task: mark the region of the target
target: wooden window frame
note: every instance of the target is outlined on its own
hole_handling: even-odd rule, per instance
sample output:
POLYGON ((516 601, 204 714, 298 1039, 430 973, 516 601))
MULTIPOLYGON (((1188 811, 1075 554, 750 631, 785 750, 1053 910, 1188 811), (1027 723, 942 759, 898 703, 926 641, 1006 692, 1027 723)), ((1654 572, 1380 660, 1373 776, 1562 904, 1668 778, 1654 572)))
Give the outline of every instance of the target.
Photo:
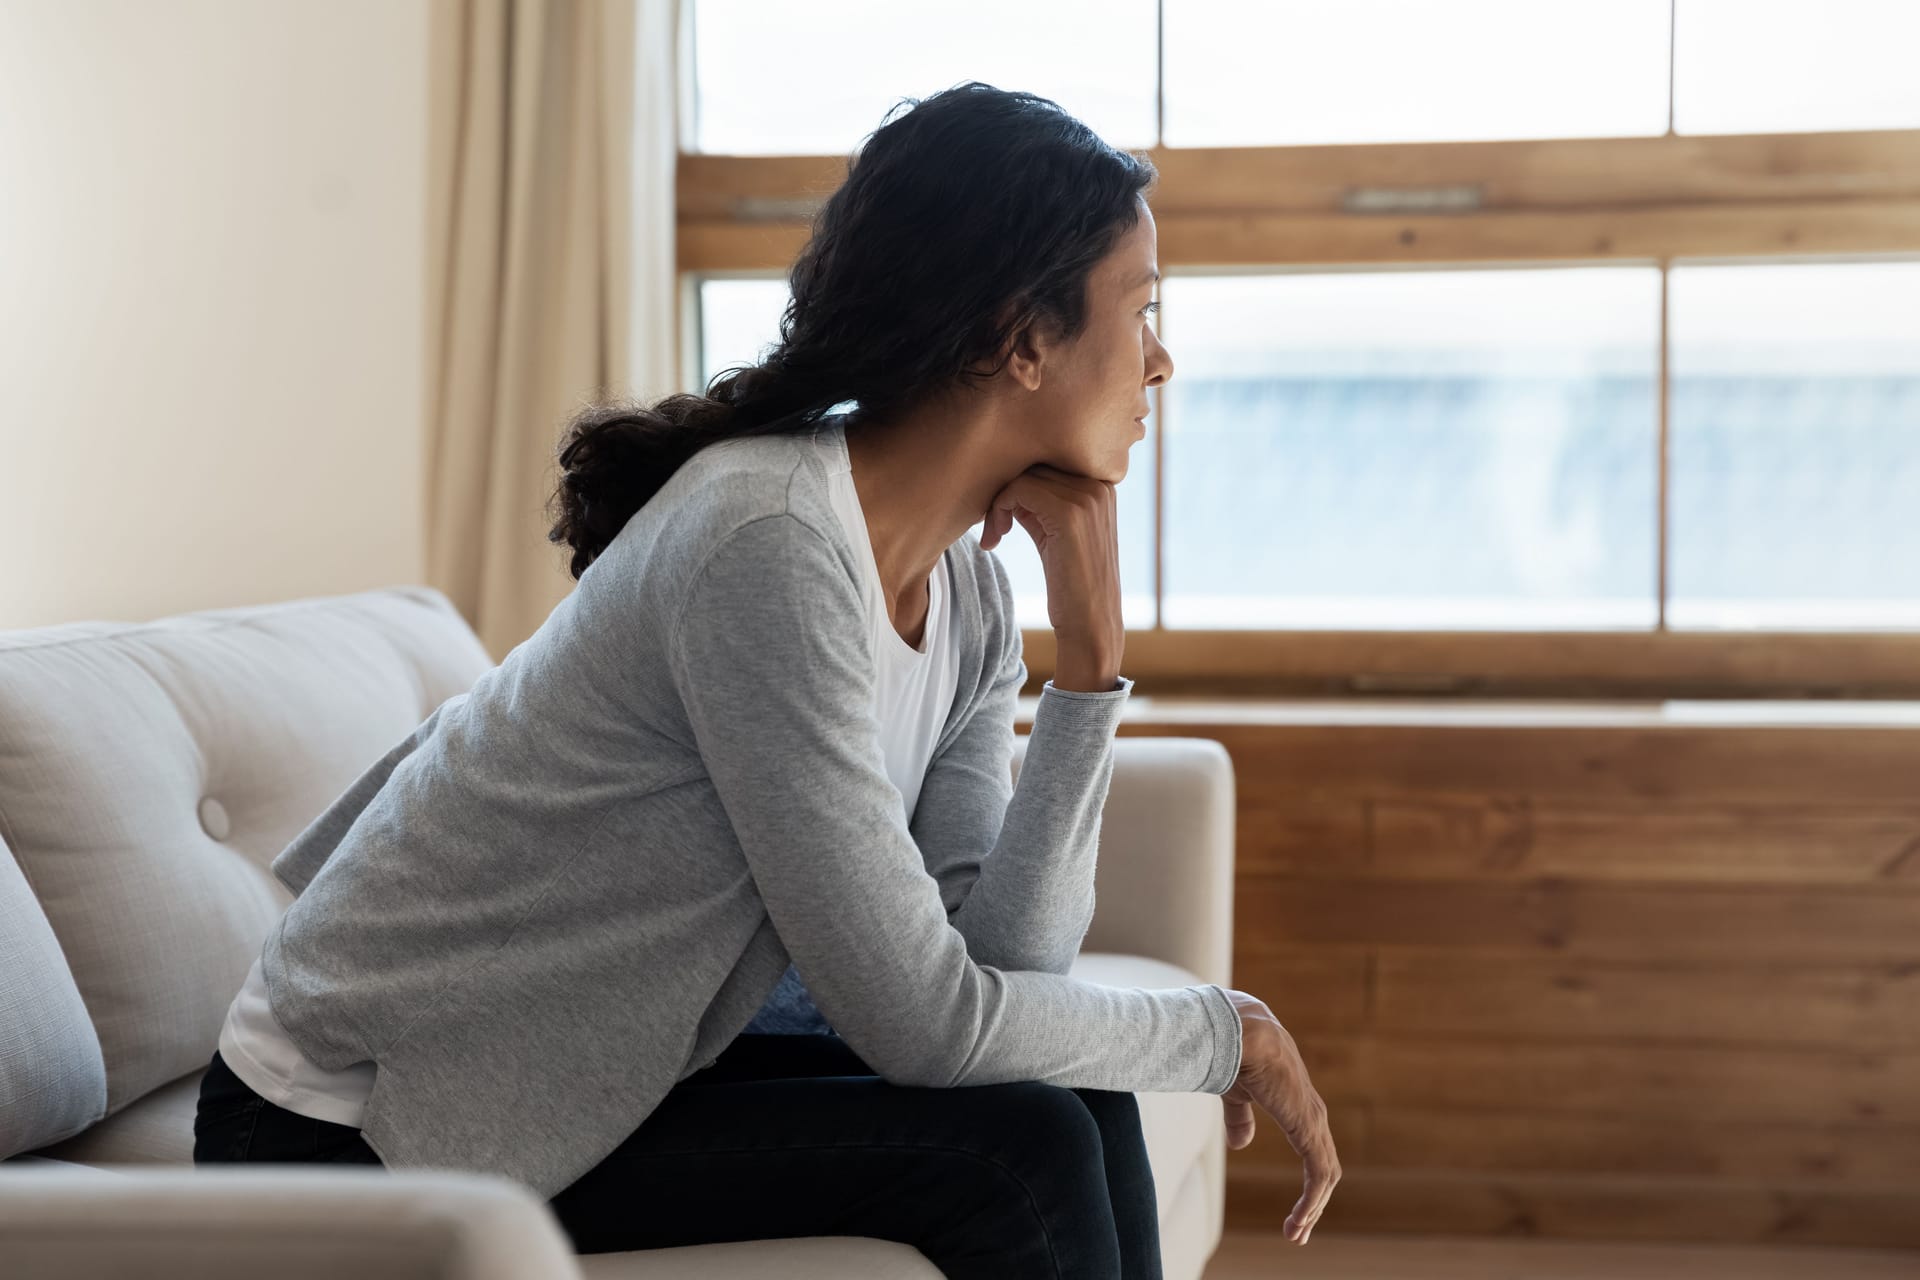
MULTIPOLYGON (((1675 260, 1822 261, 1920 256, 1920 129, 1837 132, 1289 147, 1141 148, 1161 173, 1152 198, 1163 271, 1638 263, 1662 268, 1659 416, 1659 615, 1651 631, 1188 630, 1157 625, 1128 632, 1127 672, 1162 694, 1213 696, 1383 693, 1591 697, 1815 697, 1920 698, 1920 632, 1676 630, 1667 627, 1667 481, 1666 270, 1675 260)), ((702 276, 785 272, 809 235, 812 214, 845 177, 846 156, 734 156, 682 153, 677 170, 677 262, 688 295, 702 276)), ((1023 629, 1033 690, 1052 671, 1053 635, 1044 629, 1023 629)), ((1160 529, 1155 530, 1155 597, 1161 597, 1160 529)))

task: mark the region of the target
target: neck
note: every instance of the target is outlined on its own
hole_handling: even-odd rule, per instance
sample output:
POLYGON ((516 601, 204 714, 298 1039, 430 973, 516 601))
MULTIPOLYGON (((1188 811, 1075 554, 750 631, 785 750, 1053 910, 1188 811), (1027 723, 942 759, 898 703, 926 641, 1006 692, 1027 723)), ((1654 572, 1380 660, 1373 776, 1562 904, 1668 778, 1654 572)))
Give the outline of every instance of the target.
POLYGON ((1033 461, 1008 454, 1004 432, 986 413, 954 414, 920 415, 892 423, 861 421, 857 414, 848 419, 846 436, 853 481, 862 506, 877 567, 890 612, 915 604, 944 551, 983 518, 994 495, 1033 461))

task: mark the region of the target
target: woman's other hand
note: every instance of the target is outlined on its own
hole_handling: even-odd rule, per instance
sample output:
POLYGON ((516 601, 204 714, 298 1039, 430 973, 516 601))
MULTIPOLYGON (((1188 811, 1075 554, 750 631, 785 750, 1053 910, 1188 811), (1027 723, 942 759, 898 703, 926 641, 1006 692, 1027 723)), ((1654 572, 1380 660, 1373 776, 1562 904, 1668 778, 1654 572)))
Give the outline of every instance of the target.
POLYGON ((1328 1125, 1326 1105, 1313 1087, 1294 1040, 1264 1002, 1242 991, 1227 991, 1240 1013, 1243 1037, 1242 1063, 1234 1084, 1222 1095, 1229 1148, 1239 1150, 1250 1144, 1255 1134, 1255 1104, 1275 1118, 1292 1148, 1303 1158, 1304 1187, 1284 1226, 1286 1238, 1303 1245, 1322 1212, 1342 1171, 1328 1125))

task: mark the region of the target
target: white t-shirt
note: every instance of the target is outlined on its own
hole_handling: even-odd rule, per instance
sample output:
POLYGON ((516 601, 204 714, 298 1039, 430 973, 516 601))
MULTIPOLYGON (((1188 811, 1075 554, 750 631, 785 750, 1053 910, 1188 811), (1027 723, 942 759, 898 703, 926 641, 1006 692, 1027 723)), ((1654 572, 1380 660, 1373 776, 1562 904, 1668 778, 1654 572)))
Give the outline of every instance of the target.
POLYGON ((830 450, 827 460, 830 500, 856 547, 862 569, 872 645, 877 664, 875 695, 881 742, 888 775, 902 795, 904 817, 910 821, 932 752, 952 707, 957 690, 958 648, 952 633, 952 583, 944 557, 935 566, 928 583, 929 607, 920 649, 908 645, 889 619, 864 514, 855 488, 843 432, 821 432, 821 448, 830 450))
MULTIPOLYGON (((883 591, 842 431, 819 433, 830 478, 830 499, 859 553, 873 649, 877 661, 876 708, 887 773, 901 794, 903 815, 910 821, 933 749, 957 694, 958 652, 952 632, 951 581, 943 558, 930 576, 927 618, 920 648, 910 646, 894 627, 884 605, 883 591)), ((331 1073, 311 1063, 286 1034, 272 1014, 258 956, 230 1007, 217 1046, 228 1067, 255 1092, 284 1109, 317 1119, 358 1127, 377 1067, 371 1059, 331 1073)), ((798 976, 790 971, 768 1003, 805 1001, 803 988, 793 991, 798 976)))

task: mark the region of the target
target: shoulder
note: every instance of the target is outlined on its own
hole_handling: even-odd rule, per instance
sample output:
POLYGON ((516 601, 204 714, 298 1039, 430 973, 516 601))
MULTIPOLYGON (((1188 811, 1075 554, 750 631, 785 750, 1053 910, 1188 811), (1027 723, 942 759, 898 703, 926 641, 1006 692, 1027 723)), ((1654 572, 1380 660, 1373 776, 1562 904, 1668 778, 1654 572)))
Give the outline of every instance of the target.
POLYGON ((750 528, 755 531, 745 541, 763 541, 777 529, 791 536, 811 535, 839 552, 851 574, 850 549, 843 549, 827 490, 827 477, 812 430, 735 438, 709 446, 690 457, 630 520, 617 541, 629 544, 657 573, 672 565, 691 568, 750 528))
POLYGON ((733 438, 704 448, 683 464, 655 499, 683 516, 694 515, 717 526, 773 514, 790 514, 809 524, 819 524, 818 515, 831 510, 825 504, 826 474, 812 430, 733 438))

